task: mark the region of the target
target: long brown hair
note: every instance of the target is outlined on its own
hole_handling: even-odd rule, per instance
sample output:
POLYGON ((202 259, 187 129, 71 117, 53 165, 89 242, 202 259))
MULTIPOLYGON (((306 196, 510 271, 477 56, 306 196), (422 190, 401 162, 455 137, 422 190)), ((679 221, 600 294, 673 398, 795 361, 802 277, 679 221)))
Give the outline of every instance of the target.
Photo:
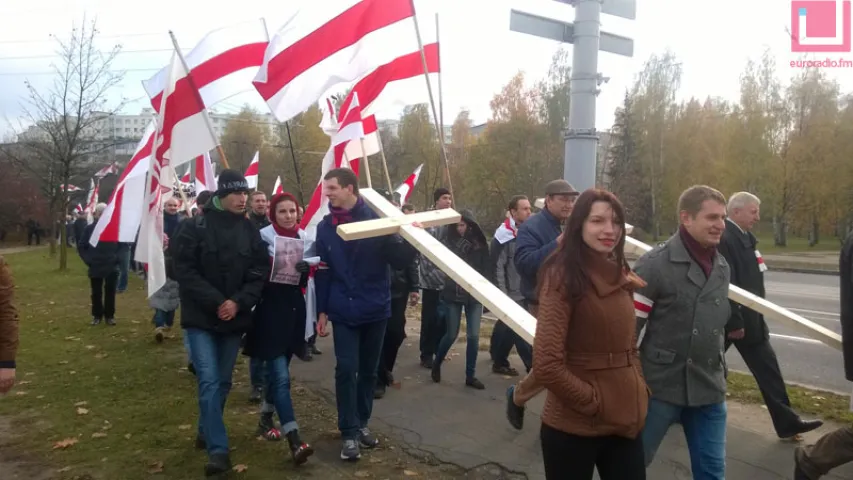
POLYGON ((567 222, 562 241, 554 252, 547 257, 539 273, 538 289, 542 289, 546 275, 552 286, 556 287, 563 291, 568 301, 573 304, 579 301, 590 285, 584 262, 584 256, 589 249, 583 239, 583 227, 591 212, 593 204, 600 201, 607 202, 613 210, 615 219, 622 230, 612 253, 616 264, 621 267, 613 269, 616 279, 630 272, 630 268, 624 256, 624 246, 626 237, 624 207, 614 193, 601 189, 588 189, 580 195, 567 222))

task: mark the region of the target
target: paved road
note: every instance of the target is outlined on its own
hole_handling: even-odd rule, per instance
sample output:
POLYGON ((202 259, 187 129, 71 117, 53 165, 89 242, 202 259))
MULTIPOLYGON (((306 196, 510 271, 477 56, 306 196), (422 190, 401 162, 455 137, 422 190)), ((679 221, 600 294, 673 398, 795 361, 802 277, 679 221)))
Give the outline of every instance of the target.
MULTIPOLYGON (((777 353, 786 380, 841 392, 851 392, 851 384, 844 379, 841 353, 814 340, 778 322, 770 320, 771 341, 777 353)), ((765 275, 767 294, 769 300, 840 334, 839 307, 839 277, 833 276, 768 271, 765 275)), ((745 371, 746 367, 736 350, 732 347, 727 356, 731 368, 745 371)))

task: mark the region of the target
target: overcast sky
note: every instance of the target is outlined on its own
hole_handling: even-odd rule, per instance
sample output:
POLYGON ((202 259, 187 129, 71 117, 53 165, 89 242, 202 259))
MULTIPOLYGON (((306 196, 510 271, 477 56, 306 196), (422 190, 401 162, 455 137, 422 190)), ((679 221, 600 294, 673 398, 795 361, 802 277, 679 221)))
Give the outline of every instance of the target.
MULTIPOLYGON (((79 23, 85 14, 98 19, 103 48, 119 42, 125 51, 116 61, 115 69, 128 69, 121 89, 113 94, 131 99, 124 111, 135 114, 147 103, 140 81, 151 76, 169 60, 171 44, 167 32, 173 30, 186 52, 210 29, 260 17, 266 18, 271 36, 280 25, 291 1, 247 0, 228 2, 157 0, 126 2, 111 0, 6 0, 0 3, 0 115, 14 122, 20 117, 27 79, 39 89, 52 80, 49 73, 55 47, 50 35, 67 36, 73 22, 79 23)), ((786 0, 639 0, 636 22, 603 15, 602 30, 635 39, 635 53, 632 59, 602 52, 599 63, 600 72, 612 80, 603 86, 598 101, 597 127, 603 129, 611 127, 614 110, 647 57, 671 49, 683 64, 681 98, 715 96, 737 101, 740 75, 748 57, 757 58, 767 46, 777 55, 779 75, 786 79, 796 72, 787 63, 794 58, 786 31, 790 24, 791 4, 786 0)), ((571 21, 574 15, 573 7, 550 0, 417 0, 418 4, 440 10, 445 122, 450 123, 460 108, 469 108, 476 123, 489 119, 489 101, 518 69, 525 71, 531 81, 544 76, 557 46, 555 42, 509 31, 509 13, 512 8, 571 21)), ((251 91, 217 106, 219 111, 235 112, 245 102, 265 108, 257 93, 251 91)), ((829 70, 845 91, 853 91, 853 68, 829 70)), ((7 122, 0 119, 0 134, 7 130, 7 122)), ((393 117, 398 112, 386 112, 385 116, 393 117)))

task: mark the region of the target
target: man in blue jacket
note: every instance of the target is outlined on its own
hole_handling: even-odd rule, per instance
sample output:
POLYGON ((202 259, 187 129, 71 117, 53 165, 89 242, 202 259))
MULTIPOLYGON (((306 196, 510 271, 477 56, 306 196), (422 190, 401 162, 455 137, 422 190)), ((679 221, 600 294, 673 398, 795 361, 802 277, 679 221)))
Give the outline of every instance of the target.
POLYGON ((318 332, 320 336, 327 336, 327 322, 332 321, 336 364, 335 380, 338 424, 342 439, 341 460, 355 461, 361 457, 360 448, 373 449, 380 443, 367 427, 372 411, 378 366, 387 323, 391 315, 390 276, 389 265, 394 269, 403 269, 414 260, 417 251, 396 234, 346 242, 337 235, 337 225, 380 218, 365 203, 359 195, 358 180, 353 171, 347 168, 330 170, 324 177, 324 191, 329 200, 330 213, 318 224, 316 236, 316 248, 321 260, 315 279, 317 292, 318 332))
MULTIPOLYGON (((558 179, 547 183, 545 190, 545 208, 540 212, 532 216, 518 228, 514 263, 521 278, 520 287, 524 306, 536 318, 538 310, 537 281, 538 271, 545 260, 557 247, 563 237, 563 226, 573 210, 575 201, 579 194, 566 180, 558 179)), ((525 378, 516 385, 510 386, 507 392, 507 416, 511 425, 519 430, 523 428, 523 416, 526 402, 544 389, 535 378, 535 373, 532 369, 525 378)))

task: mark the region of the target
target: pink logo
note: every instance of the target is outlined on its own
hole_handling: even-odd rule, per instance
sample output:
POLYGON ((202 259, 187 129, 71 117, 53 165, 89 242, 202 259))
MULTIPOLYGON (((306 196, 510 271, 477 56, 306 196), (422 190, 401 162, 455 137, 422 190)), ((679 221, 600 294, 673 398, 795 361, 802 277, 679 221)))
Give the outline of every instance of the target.
POLYGON ((793 0, 791 4, 791 46, 792 52, 851 52, 851 0, 793 0))

